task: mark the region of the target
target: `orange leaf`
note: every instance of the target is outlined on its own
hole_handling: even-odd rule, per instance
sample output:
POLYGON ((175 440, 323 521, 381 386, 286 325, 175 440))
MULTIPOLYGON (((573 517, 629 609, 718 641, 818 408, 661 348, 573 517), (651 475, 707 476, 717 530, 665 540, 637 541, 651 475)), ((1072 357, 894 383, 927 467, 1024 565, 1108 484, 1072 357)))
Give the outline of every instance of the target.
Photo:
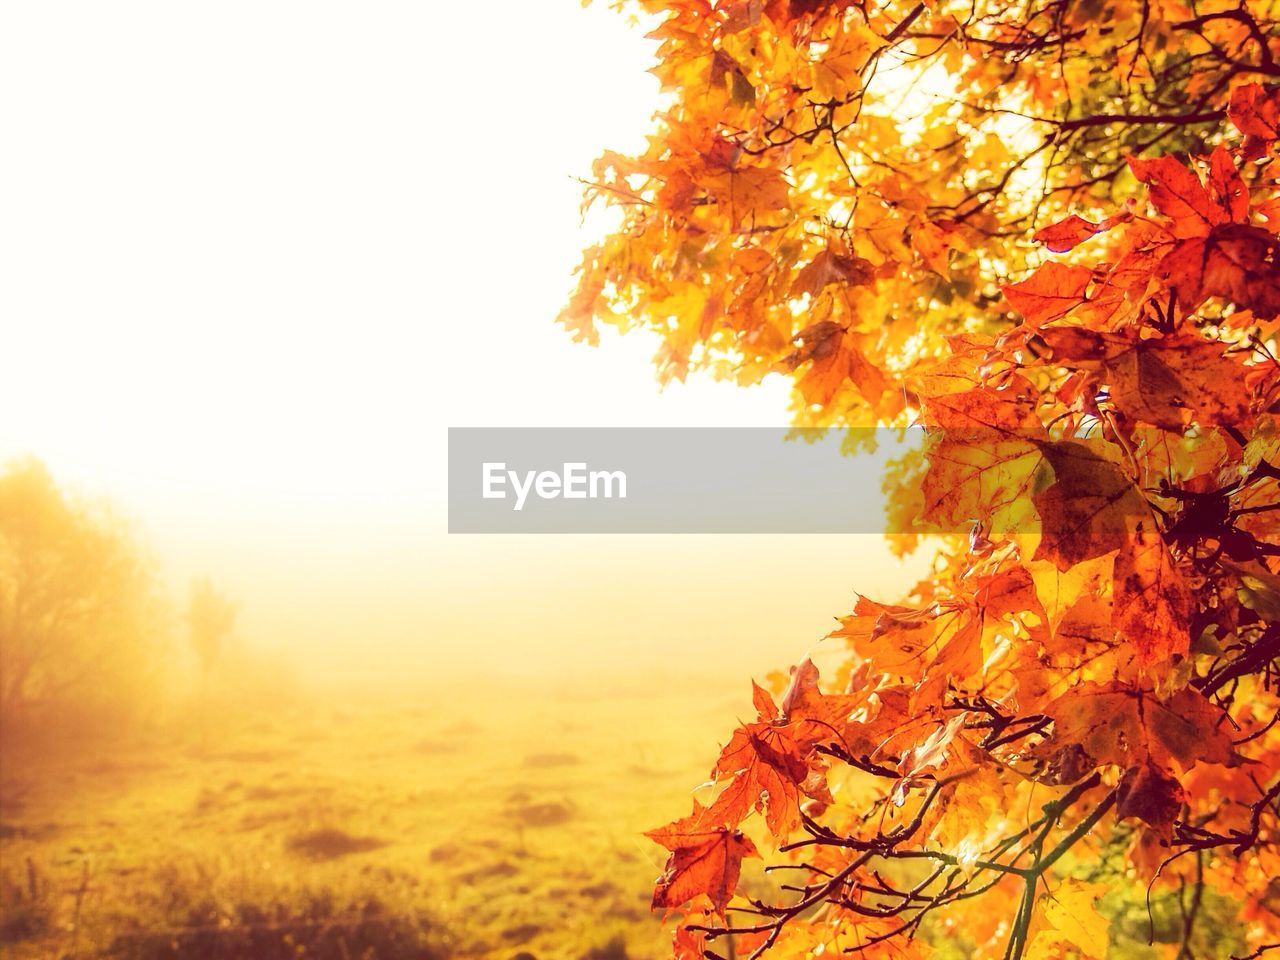
POLYGON ((1209 185, 1215 201, 1226 213, 1231 221, 1242 223, 1247 221, 1249 205, 1249 193, 1232 157, 1224 147, 1220 145, 1211 153, 1209 185))
POLYGON ((1044 264, 1033 274, 1025 280, 1015 284, 1005 285, 1002 289, 1009 304, 1022 315, 1029 324, 1037 326, 1062 317, 1083 300, 1093 272, 1085 267, 1051 261, 1044 264))
POLYGON ((753 843, 739 832, 722 826, 708 826, 705 822, 706 811, 696 804, 692 815, 646 835, 671 851, 665 870, 656 885, 652 902, 653 908, 676 908, 699 896, 707 896, 716 910, 722 914, 737 886, 743 858, 760 856, 753 843))
POLYGON ((1193 309, 1210 296, 1222 297, 1266 320, 1280 314, 1280 253, 1276 239, 1258 227, 1242 224, 1224 224, 1213 229, 1207 236, 1185 239, 1162 259, 1158 272, 1178 293, 1180 302, 1186 309, 1193 309))
POLYGON ((808 778, 809 766, 802 757, 793 733, 785 727, 765 721, 740 726, 723 750, 712 774, 719 780, 728 779, 728 784, 712 804, 707 816, 726 826, 735 826, 754 810, 764 809, 767 823, 775 835, 784 835, 799 826, 799 786, 808 778))
POLYGON ((1185 772, 1198 762, 1235 766, 1241 762, 1231 740, 1222 710, 1191 688, 1183 688, 1167 699, 1158 698, 1153 691, 1115 681, 1108 683, 1087 682, 1079 685, 1045 706, 1045 713, 1054 719, 1054 735, 1033 752, 1044 757, 1066 747, 1079 746, 1096 764, 1117 764, 1124 768, 1149 761, 1167 770, 1172 762, 1185 772))
POLYGON ((1188 333, 1140 340, 1134 333, 1112 333, 1077 327, 1044 329, 1040 335, 1049 346, 1055 362, 1068 362, 1080 369, 1096 371, 1109 388, 1111 402, 1130 419, 1149 423, 1167 430, 1181 432, 1192 419, 1203 425, 1240 425, 1249 418, 1248 398, 1241 386, 1245 369, 1238 359, 1225 354, 1223 345, 1188 333))
POLYGON ((950 745, 964 724, 967 716, 963 713, 954 717, 946 723, 935 728, 925 739, 904 752, 898 766, 901 777, 893 793, 894 804, 901 806, 905 801, 908 790, 921 775, 944 764, 948 756, 950 745))
POLYGON ((1049 559, 1063 572, 1079 563, 1115 550, 1123 544, 1132 522, 1150 513, 1141 494, 1120 468, 1087 444, 1073 440, 1041 445, 1053 472, 1055 482, 1032 497, 1044 528, 1034 559, 1049 559))
POLYGON ((1175 565, 1161 536, 1148 524, 1143 524, 1117 555, 1114 573, 1113 627, 1134 647, 1138 663, 1145 667, 1161 662, 1174 655, 1185 655, 1189 650, 1192 601, 1189 586, 1175 565))

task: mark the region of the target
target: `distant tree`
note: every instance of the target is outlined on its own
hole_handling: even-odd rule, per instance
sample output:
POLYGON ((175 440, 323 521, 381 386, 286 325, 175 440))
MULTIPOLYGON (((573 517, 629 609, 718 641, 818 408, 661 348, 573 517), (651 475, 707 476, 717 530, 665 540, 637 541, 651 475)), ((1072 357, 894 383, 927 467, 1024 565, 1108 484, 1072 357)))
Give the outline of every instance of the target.
POLYGON ((200 662, 206 676, 217 663, 235 623, 236 605, 216 588, 207 576, 192 581, 186 617, 189 641, 200 662))
POLYGON ((12 464, 0 477, 0 719, 8 725, 37 705, 55 710, 64 706, 82 713, 98 707, 132 704, 155 659, 152 655, 156 630, 153 575, 126 529, 114 518, 68 499, 39 460, 27 459, 12 464))

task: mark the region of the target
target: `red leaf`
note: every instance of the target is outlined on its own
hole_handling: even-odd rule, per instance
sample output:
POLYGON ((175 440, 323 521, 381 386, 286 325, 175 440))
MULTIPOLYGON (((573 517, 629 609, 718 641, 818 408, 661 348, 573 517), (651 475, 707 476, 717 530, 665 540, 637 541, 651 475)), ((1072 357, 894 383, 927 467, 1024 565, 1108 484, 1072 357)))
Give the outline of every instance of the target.
POLYGON ((1166 840, 1171 838, 1175 822, 1181 810, 1185 794, 1178 780, 1150 761, 1128 769, 1120 782, 1117 806, 1117 812, 1120 818, 1135 817, 1144 821, 1156 830, 1157 834, 1166 840))
POLYGON ((1175 237, 1186 238, 1206 235, 1211 228, 1228 221, 1228 213, 1210 195, 1195 172, 1171 154, 1152 159, 1130 157, 1128 163, 1135 177, 1149 186, 1149 196, 1154 206, 1172 221, 1171 230, 1175 237))
POLYGON ((1159 273, 1171 287, 1177 290, 1180 302, 1188 309, 1193 309, 1209 296, 1222 297, 1264 319, 1269 319, 1280 314, 1280 258, 1276 254, 1276 240, 1257 226, 1231 223, 1218 226, 1206 236, 1184 240, 1163 258, 1159 265, 1159 273))
POLYGON ((1269 139, 1280 137, 1280 86, 1264 86, 1260 84, 1250 84, 1233 89, 1227 115, 1243 134, 1269 139))
POLYGON ((1247 221, 1249 205, 1249 192, 1237 168, 1234 160, 1226 149, 1220 145, 1211 153, 1209 185, 1215 200, 1232 221, 1242 223, 1247 221))
POLYGON ((1103 224, 1097 224, 1075 215, 1070 216, 1038 231, 1034 235, 1034 239, 1056 253, 1067 252, 1083 241, 1106 229, 1103 224))

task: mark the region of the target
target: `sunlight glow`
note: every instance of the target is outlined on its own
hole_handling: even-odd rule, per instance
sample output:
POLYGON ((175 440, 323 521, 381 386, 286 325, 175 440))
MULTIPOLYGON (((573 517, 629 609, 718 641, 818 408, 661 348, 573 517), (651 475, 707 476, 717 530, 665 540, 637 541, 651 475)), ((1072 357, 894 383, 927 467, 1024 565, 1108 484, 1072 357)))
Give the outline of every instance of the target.
POLYGON ((848 600, 851 543, 834 537, 775 542, 751 572, 737 571, 742 545, 706 543, 685 550, 671 585, 688 607, 678 636, 663 627, 674 615, 649 603, 626 628, 610 622, 636 576, 662 590, 667 578, 649 572, 658 548, 636 540, 602 553, 599 541, 548 539, 506 545, 444 536, 446 427, 476 425, 785 425, 789 392, 781 379, 750 390, 704 377, 658 389, 651 364, 655 339, 606 335, 598 350, 575 345, 555 321, 582 249, 609 225, 598 213, 580 220, 581 183, 600 147, 639 150, 660 97, 650 67, 654 42, 605 5, 511 4, 487 28, 483 61, 462 38, 476 26, 468 5, 235 2, 208 11, 138 0, 122 5, 10 6, 0 36, 0 84, 41 94, 3 99, 0 122, 22 150, 7 154, 0 253, 8 267, 0 299, 8 330, 0 389, 0 461, 33 452, 73 491, 109 498, 138 519, 172 585, 208 572, 241 602, 243 630, 269 644, 299 644, 345 671, 354 652, 371 650, 388 666, 425 647, 438 662, 465 663, 499 635, 513 670, 541 665, 550 647, 580 650, 585 638, 618 631, 612 664, 660 634, 672 645, 716 633, 724 650, 736 630, 809 644, 848 600), (788 603, 784 584, 799 579, 823 599, 788 603), (740 591, 758 598, 735 614, 740 591), (802 626, 785 609, 810 611, 802 626))

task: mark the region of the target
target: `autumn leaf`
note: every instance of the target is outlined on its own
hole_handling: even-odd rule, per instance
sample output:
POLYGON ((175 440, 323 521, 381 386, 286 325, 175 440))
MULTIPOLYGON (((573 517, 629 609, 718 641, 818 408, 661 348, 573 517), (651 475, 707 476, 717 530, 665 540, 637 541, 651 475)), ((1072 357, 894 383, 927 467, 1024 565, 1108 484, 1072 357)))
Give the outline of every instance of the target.
POLYGON ((1127 541, 1129 530, 1149 513, 1146 503, 1133 483, 1118 465, 1102 454, 1096 446, 1076 441, 1063 441, 1041 445, 1041 449, 1054 478, 1031 497, 1043 526, 1041 540, 1033 559, 1050 559, 1061 571, 1119 548, 1127 541))
POLYGON ((1040 481, 1045 461, 1040 445, 1034 440, 984 432, 975 434, 952 431, 927 449, 928 468, 923 479, 924 508, 921 519, 941 530, 953 532, 967 529, 981 520, 987 529, 1000 533, 1030 530, 1036 516, 1030 497, 1040 481))
POLYGON ((1049 226, 1042 228, 1034 234, 1033 238, 1054 253, 1066 253, 1091 237, 1110 229, 1118 223, 1129 220, 1128 214, 1108 218, 1099 223, 1095 223, 1073 214, 1049 226))
POLYGON ((783 361, 790 370, 808 363, 806 371, 797 382, 797 388, 807 403, 826 408, 847 383, 852 383, 866 400, 874 405, 880 402, 885 393, 891 389, 891 379, 869 362, 857 345, 857 335, 831 321, 821 321, 802 330, 796 337, 798 348, 783 361))
POLYGON ((905 801, 907 792, 923 775, 944 765, 947 759, 950 745, 964 725, 965 716, 960 714, 935 729, 924 739, 906 751, 898 763, 900 778, 893 795, 895 804, 901 806, 905 801))
POLYGON ((1210 174, 1208 184, 1214 201, 1224 212, 1230 221, 1241 223, 1246 222, 1249 210, 1249 192, 1231 154, 1220 144, 1210 155, 1210 174))
POLYGON ((926 426, 943 428, 953 440, 1003 439, 999 434, 1007 434, 1026 439, 1035 439, 1045 435, 1041 421, 1036 411, 1039 400, 1034 386, 1024 378, 1016 375, 1005 378, 998 387, 970 382, 968 389, 937 391, 939 377, 934 373, 926 375, 928 385, 920 398, 920 423, 926 426))
POLYGON ((1148 824, 1166 842, 1172 838, 1173 829, 1185 801, 1185 791, 1177 779, 1149 760, 1127 770, 1121 780, 1118 793, 1117 812, 1121 818, 1137 818, 1148 824))
POLYGON ((1230 119, 1241 132, 1249 136, 1272 140, 1280 136, 1280 85, 1264 86, 1256 83, 1237 87, 1232 92, 1228 112, 1230 119))
POLYGON ((859 286, 869 284, 873 278, 873 264, 861 257, 843 255, 828 249, 815 256, 812 261, 800 270, 792 284, 791 295, 796 296, 806 293, 816 297, 827 285, 835 283, 859 286))
POLYGON ((1092 277, 1092 271, 1084 267, 1049 261, 1024 281, 1002 287, 1006 299, 1012 308, 1022 314, 1028 324, 1038 326, 1064 316, 1082 301, 1092 277))
POLYGON ((712 200, 724 209, 731 223, 737 226, 752 219, 767 220, 788 208, 789 186, 779 170, 762 167, 741 166, 716 160, 709 164, 693 178, 695 183, 706 190, 712 200))
POLYGON ((791 670, 790 679, 782 700, 780 709, 782 716, 790 718, 792 714, 814 699, 821 699, 819 684, 820 675, 818 669, 811 659, 807 658, 791 670))
POLYGON ((1044 329, 1040 334, 1057 362, 1070 361, 1079 369, 1097 371, 1109 390, 1110 400, 1130 417, 1169 430, 1181 432, 1191 420, 1203 425, 1240 425, 1249 418, 1249 399, 1242 387, 1243 370, 1238 360, 1226 354, 1222 346, 1193 335, 1175 335, 1144 339, 1131 334, 1112 333, 1076 327, 1044 329))
POLYGON ((722 826, 707 826, 706 811, 696 805, 694 813, 663 828, 649 832, 646 836, 664 846, 671 851, 664 873, 657 883, 652 900, 653 908, 677 908, 700 896, 707 897, 716 911, 722 914, 737 885, 742 859, 760 856, 753 843, 739 832, 722 826))
POLYGON ((1066 943, 1076 948, 1081 956, 1101 960, 1106 957, 1109 943, 1109 921, 1098 912, 1096 905, 1099 899, 1109 891, 1107 885, 1068 878, 1043 895, 1044 915, 1047 925, 1033 937, 1028 958, 1046 958, 1056 956, 1050 949, 1054 943, 1066 943))
POLYGON ((946 224, 927 222, 916 228, 912 234, 912 245, 928 267, 941 276, 945 277, 950 275, 949 257, 954 241, 955 230, 953 224, 946 224))
POLYGON ((1137 179, 1149 186, 1149 195, 1154 207, 1171 220, 1171 230, 1174 236, 1181 239, 1207 235, 1213 227, 1230 221, 1229 210, 1211 196, 1195 172, 1175 156, 1165 155, 1152 159, 1130 157, 1128 166, 1137 179))
POLYGON ((713 770, 713 778, 727 784, 709 808, 708 816, 727 826, 738 826, 752 811, 763 809, 770 829, 776 834, 783 835, 799 827, 799 787, 807 780, 810 770, 791 731, 767 721, 745 724, 738 729, 723 750, 713 770))
POLYGON ((1189 650, 1192 601, 1190 587, 1173 560, 1162 538, 1149 522, 1139 521, 1133 536, 1122 545, 1116 560, 1114 574, 1113 627, 1133 647, 1139 664, 1146 668, 1173 656, 1185 656, 1189 650))
POLYGON ((841 627, 831 633, 830 637, 847 639, 860 656, 873 662, 882 669, 890 671, 911 671, 915 667, 923 667, 922 657, 935 638, 937 612, 932 609, 916 609, 899 606, 881 604, 860 596, 851 615, 841 619, 841 627))
POLYGON ((1173 764, 1185 772, 1198 762, 1235 766, 1241 760, 1224 725, 1223 713, 1193 689, 1183 688, 1168 698, 1159 698, 1154 692, 1116 681, 1107 683, 1083 683, 1065 693, 1045 708, 1045 713, 1056 721, 1052 738, 1036 750, 1036 755, 1045 759, 1062 748, 1077 745, 1097 764, 1115 764, 1124 769, 1151 762, 1168 771, 1173 764))
POLYGON ((1199 306, 1207 297, 1222 297, 1241 307, 1246 307, 1261 318, 1270 319, 1280 313, 1280 257, 1276 257, 1280 246, 1274 237, 1259 228, 1242 224, 1226 224, 1215 228, 1203 237, 1194 237, 1178 244, 1161 260, 1158 273, 1188 306, 1199 306))

